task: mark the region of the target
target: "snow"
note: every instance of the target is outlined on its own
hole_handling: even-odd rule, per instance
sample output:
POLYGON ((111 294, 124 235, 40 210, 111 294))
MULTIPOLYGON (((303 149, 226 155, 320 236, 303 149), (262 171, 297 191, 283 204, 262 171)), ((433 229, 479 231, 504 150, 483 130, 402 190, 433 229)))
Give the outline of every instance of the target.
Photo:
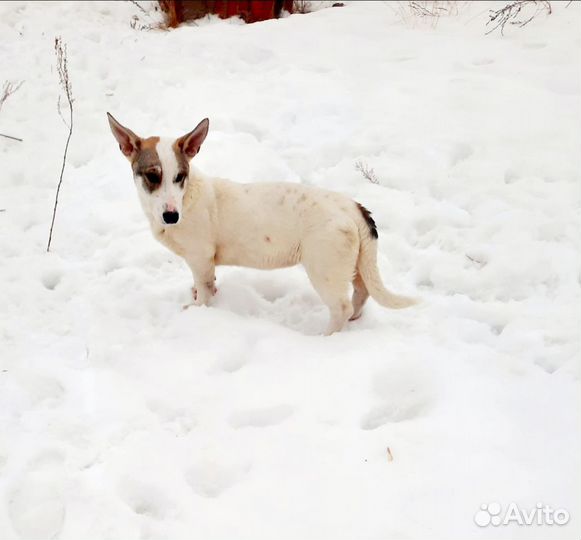
POLYGON ((0 3, 0 79, 25 82, 0 111, 0 132, 23 138, 23 143, 0 138, 0 247, 2 252, 0 326, 0 539, 28 538, 579 538, 581 472, 579 350, 581 267, 580 244, 581 4, 553 3, 553 15, 540 15, 527 26, 485 36, 488 4, 459 2, 458 14, 433 21, 403 16, 391 3, 357 3, 250 25, 213 18, 170 31, 131 29, 133 15, 149 25, 160 15, 141 13, 132 3, 0 3), (328 314, 300 268, 264 272, 238 268, 218 268, 218 294, 212 307, 182 310, 190 295, 191 277, 184 263, 153 240, 140 208, 127 165, 107 127, 106 110, 139 134, 181 136, 208 115, 211 132, 195 164, 207 173, 243 182, 275 180, 309 183, 345 193, 372 209, 380 231, 380 268, 386 284, 395 291, 421 297, 422 307, 390 312, 369 301, 363 316, 338 335, 322 337, 328 314), (45 249, 66 131, 55 109, 59 92, 52 45, 57 34, 66 42, 75 103, 75 124, 50 254, 45 249), (570 511, 568 525, 478 527, 472 519, 483 503, 532 507, 539 502, 570 511), (380 184, 370 183, 353 167, 358 160, 373 168, 380 184))

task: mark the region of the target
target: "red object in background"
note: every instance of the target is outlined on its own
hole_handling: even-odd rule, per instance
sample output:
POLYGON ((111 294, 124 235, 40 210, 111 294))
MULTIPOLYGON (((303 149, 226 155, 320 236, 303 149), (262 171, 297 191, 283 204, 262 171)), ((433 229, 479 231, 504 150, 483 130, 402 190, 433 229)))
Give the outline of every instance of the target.
POLYGON ((293 0, 159 0, 160 7, 167 14, 168 26, 175 27, 185 21, 198 19, 208 14, 215 14, 222 18, 226 18, 238 15, 248 23, 266 20, 279 17, 283 9, 292 13, 293 0))

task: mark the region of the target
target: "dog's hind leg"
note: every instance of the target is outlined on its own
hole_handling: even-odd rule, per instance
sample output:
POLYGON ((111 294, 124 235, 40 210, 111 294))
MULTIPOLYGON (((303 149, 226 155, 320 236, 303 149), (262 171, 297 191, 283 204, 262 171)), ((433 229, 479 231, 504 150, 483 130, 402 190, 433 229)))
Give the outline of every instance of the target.
POLYGON ((354 320, 358 319, 361 315, 363 307, 369 297, 369 293, 367 287, 366 287, 360 274, 357 273, 353 282, 353 292, 352 299, 353 309, 353 313, 349 320, 354 320))
POLYGON ((349 285, 349 281, 344 280, 338 281, 333 281, 324 275, 314 274, 308 270, 307 271, 311 282, 319 295, 328 308, 330 317, 329 323, 325 334, 329 335, 341 330, 353 313, 353 305, 348 296, 349 285))
POLYGON ((330 315, 330 320, 325 334, 329 335, 342 329, 345 324, 354 313, 353 303, 349 297, 349 285, 353 279, 358 253, 357 232, 344 227, 339 229, 323 231, 316 237, 312 237, 303 244, 303 252, 302 263, 312 284, 323 301, 327 305, 330 315))

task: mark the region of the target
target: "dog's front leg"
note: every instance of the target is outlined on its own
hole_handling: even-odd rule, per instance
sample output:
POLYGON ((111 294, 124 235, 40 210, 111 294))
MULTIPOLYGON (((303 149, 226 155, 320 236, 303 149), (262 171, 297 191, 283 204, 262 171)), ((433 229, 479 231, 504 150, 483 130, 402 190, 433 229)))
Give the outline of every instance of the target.
POLYGON ((194 287, 192 290, 194 298, 194 306, 207 305, 211 297, 216 293, 215 280, 215 267, 213 258, 207 258, 203 260, 191 258, 186 261, 192 272, 194 280, 194 287))

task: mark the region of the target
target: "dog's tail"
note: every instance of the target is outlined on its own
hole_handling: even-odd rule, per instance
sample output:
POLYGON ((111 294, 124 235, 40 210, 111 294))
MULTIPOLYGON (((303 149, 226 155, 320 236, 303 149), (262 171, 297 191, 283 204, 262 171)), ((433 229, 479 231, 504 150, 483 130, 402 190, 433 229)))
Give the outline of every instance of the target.
POLYGON ((377 265, 377 241, 378 235, 375 223, 368 210, 364 207, 357 203, 360 212, 363 219, 358 221, 360 240, 359 254, 357 264, 357 271, 360 275, 371 296, 381 305, 388 308, 397 309, 407 308, 417 303, 417 301, 411 298, 394 294, 384 287, 377 265))

